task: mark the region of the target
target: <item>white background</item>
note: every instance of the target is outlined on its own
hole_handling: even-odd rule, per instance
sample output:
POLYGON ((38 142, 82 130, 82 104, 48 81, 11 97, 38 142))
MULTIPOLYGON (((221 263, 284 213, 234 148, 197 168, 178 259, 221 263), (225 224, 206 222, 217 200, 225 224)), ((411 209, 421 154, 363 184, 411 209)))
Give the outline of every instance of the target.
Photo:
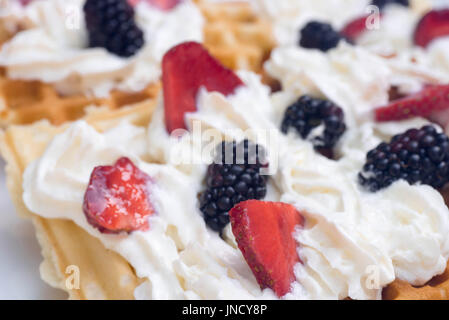
POLYGON ((34 229, 30 221, 19 218, 16 214, 5 185, 4 162, 0 158, 0 299, 65 299, 66 295, 61 291, 53 288, 49 286, 40 279, 39 270, 39 266, 42 259, 40 252, 40 248, 35 237, 34 229))

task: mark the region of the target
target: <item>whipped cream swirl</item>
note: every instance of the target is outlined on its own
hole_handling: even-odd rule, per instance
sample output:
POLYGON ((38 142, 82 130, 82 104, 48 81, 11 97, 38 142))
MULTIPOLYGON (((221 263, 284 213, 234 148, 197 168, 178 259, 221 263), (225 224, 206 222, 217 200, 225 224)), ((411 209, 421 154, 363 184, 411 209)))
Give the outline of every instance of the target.
MULTIPOLYGON (((424 49, 414 45, 413 36, 415 29, 421 17, 432 8, 439 9, 449 7, 447 1, 433 0, 411 0, 409 7, 393 4, 387 5, 382 11, 382 17, 379 21, 378 27, 363 33, 357 40, 357 45, 386 58, 391 67, 396 68, 401 71, 413 69, 415 73, 430 75, 427 82, 436 82, 436 78, 449 82, 449 37, 445 36, 434 40, 428 47, 424 49)), ((372 1, 364 0, 312 0, 299 1, 291 0, 280 0, 275 2, 268 0, 257 0, 254 4, 257 10, 263 15, 272 21, 275 36, 279 46, 299 46, 300 29, 307 23, 313 20, 330 23, 337 30, 341 30, 347 23, 367 14, 375 14, 369 5, 372 1)))
POLYGON ((0 51, 0 66, 6 67, 8 76, 15 79, 36 80, 54 84, 61 94, 76 94, 80 93, 102 97, 114 89, 133 92, 139 91, 160 78, 161 72, 160 63, 165 52, 175 45, 185 41, 202 41, 204 20, 200 11, 190 0, 184 1, 170 11, 165 12, 149 5, 146 1, 140 2, 135 8, 135 18, 137 24, 145 34, 145 45, 134 57, 122 58, 110 53, 103 48, 87 48, 88 38, 82 6, 86 0, 42 0, 33 2, 21 10, 12 5, 6 16, 12 25, 14 20, 23 22, 27 29, 16 34, 0 51), (190 23, 183 23, 187 18, 190 23))
MULTIPOLYGON (((263 129, 278 133, 275 145, 266 144, 273 162, 277 158, 277 169, 270 179, 267 200, 292 203, 306 218, 306 225, 294 235, 298 242, 298 252, 303 262, 295 266, 296 279, 285 299, 340 299, 348 297, 356 299, 379 299, 383 287, 398 278, 419 286, 444 270, 449 253, 449 212, 439 192, 425 185, 410 185, 402 180, 373 195, 358 187, 356 176, 363 164, 367 151, 393 135, 428 122, 422 119, 383 124, 374 123, 369 116, 369 106, 386 98, 384 91, 393 72, 386 65, 381 68, 377 57, 368 57, 368 53, 353 52, 334 61, 335 69, 324 88, 318 86, 330 73, 324 69, 320 78, 313 78, 299 66, 286 75, 284 91, 270 97, 268 88, 261 84, 258 76, 247 72, 238 73, 246 85, 227 97, 215 92, 200 91, 197 101, 197 111, 186 115, 185 119, 193 131, 194 119, 206 128, 214 128, 228 138, 243 138, 228 129, 263 129), (285 108, 303 92, 318 92, 318 87, 323 95, 330 96, 342 104, 348 119, 348 130, 338 147, 339 160, 329 160, 316 153, 312 145, 291 133, 285 137, 278 130, 285 108), (362 74, 350 68, 352 64, 362 63, 366 58, 374 73, 362 74), (358 82, 357 91, 334 86, 344 82, 348 87, 358 82), (370 96, 370 88, 377 93, 370 96)), ((137 299, 277 299, 271 289, 261 290, 227 228, 225 241, 207 229, 198 207, 197 193, 202 190, 207 163, 181 163, 171 156, 172 150, 181 146, 196 154, 198 141, 188 136, 173 140, 164 129, 163 98, 148 129, 137 128, 125 123, 101 135, 82 121, 74 123, 63 133, 55 137, 43 155, 26 169, 24 176, 24 201, 29 210, 44 217, 70 219, 99 239, 109 248, 121 254, 136 270, 137 275, 147 280, 134 291, 137 299), (113 163, 119 156, 127 156, 156 181, 152 196, 157 212, 150 220, 150 230, 123 236, 101 234, 87 223, 82 211, 82 198, 93 166, 113 163), (146 163, 143 159, 150 159, 161 164, 146 163)), ((283 69, 282 63, 292 62, 287 59, 277 59, 275 51, 270 70, 283 69)), ((312 62, 299 56, 297 60, 308 66, 312 62)), ((289 51, 286 57, 294 59, 297 54, 289 51)))

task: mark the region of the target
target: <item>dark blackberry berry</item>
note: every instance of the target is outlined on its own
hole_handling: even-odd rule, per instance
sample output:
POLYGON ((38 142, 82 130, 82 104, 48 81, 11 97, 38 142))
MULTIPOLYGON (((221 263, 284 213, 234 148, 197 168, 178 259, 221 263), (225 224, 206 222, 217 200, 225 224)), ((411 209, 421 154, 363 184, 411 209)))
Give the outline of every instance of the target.
POLYGON ((409 6, 409 0, 372 0, 372 2, 371 4, 376 6, 380 9, 382 10, 386 5, 393 4, 398 4, 407 7, 409 6))
POLYGON ((313 49, 318 49, 325 52, 337 46, 340 40, 343 39, 339 32, 335 31, 330 24, 316 21, 311 21, 301 29, 300 34, 300 46, 304 48, 313 49))
POLYGON ((228 211, 233 207, 240 202, 252 199, 261 199, 265 197, 267 190, 267 177, 260 174, 260 169, 267 167, 265 152, 262 147, 247 140, 244 140, 238 144, 234 141, 221 143, 217 148, 217 155, 213 164, 208 167, 206 178, 207 189, 200 196, 200 209, 208 226, 215 231, 221 232, 225 226, 229 223, 228 211))
POLYGON ((449 180, 449 139, 444 133, 438 133, 433 126, 428 125, 418 129, 411 129, 402 134, 397 135, 392 138, 390 143, 382 143, 367 154, 366 163, 359 175, 359 182, 365 187, 374 192, 387 187, 395 181, 402 178, 412 184, 419 183, 426 184, 438 189, 444 186, 449 180))
POLYGON ((134 20, 134 10, 126 0, 87 0, 84 6, 84 10, 87 28, 89 33, 89 47, 102 47, 106 49, 110 52, 122 57, 129 57, 135 54, 144 44, 144 40, 143 33, 136 24, 134 20))
POLYGON ((302 138, 306 139, 313 130, 321 125, 325 127, 321 135, 313 137, 311 141, 316 149, 320 151, 332 149, 345 131, 346 127, 344 120, 344 113, 342 109, 330 101, 316 98, 306 95, 298 99, 295 103, 288 107, 287 111, 285 112, 281 127, 282 132, 286 134, 292 126, 302 138))

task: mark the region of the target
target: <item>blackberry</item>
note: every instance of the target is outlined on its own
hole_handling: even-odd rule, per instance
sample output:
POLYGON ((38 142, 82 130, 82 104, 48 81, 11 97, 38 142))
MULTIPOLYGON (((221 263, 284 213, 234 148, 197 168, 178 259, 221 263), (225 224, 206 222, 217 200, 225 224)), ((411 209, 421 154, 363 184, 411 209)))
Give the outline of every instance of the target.
POLYGON ((381 11, 386 5, 393 4, 398 4, 407 7, 409 6, 409 0, 372 0, 372 3, 370 4, 377 6, 381 11))
POLYGON ((295 103, 288 107, 283 119, 281 126, 281 130, 285 135, 292 126, 296 131, 305 140, 313 130, 323 124, 324 128, 321 134, 310 139, 316 150, 320 151, 332 149, 346 130, 346 126, 344 120, 344 113, 342 109, 330 101, 316 98, 306 95, 299 98, 295 103))
POLYGON ((438 189, 444 186, 449 180, 449 138, 443 133, 439 133, 431 124, 418 129, 412 129, 408 130, 404 133, 394 136, 390 143, 382 143, 374 149, 368 152, 363 170, 359 174, 359 180, 360 184, 373 192, 377 191, 388 186, 397 180, 402 179, 407 181, 411 184, 419 183, 426 184, 438 189))
POLYGON ((304 48, 313 49, 318 49, 325 52, 337 46, 340 40, 344 39, 343 38, 340 33, 334 30, 330 24, 316 21, 311 21, 301 29, 300 34, 301 34, 300 41, 300 46, 304 48))
POLYGON ((135 55, 144 44, 144 40, 143 33, 136 24, 134 20, 134 9, 130 6, 126 0, 87 0, 84 6, 84 10, 87 28, 89 33, 89 47, 103 47, 112 53, 122 57, 129 57, 135 55))
POLYGON ((208 167, 206 178, 207 189, 200 196, 200 209, 203 214, 206 224, 213 230, 221 233, 223 229, 229 222, 229 218, 228 211, 233 207, 240 202, 252 199, 261 199, 265 197, 267 190, 267 177, 260 174, 260 169, 266 167, 264 149, 260 146, 248 140, 244 140, 238 144, 234 141, 221 143, 217 148, 218 154, 213 164, 208 167))

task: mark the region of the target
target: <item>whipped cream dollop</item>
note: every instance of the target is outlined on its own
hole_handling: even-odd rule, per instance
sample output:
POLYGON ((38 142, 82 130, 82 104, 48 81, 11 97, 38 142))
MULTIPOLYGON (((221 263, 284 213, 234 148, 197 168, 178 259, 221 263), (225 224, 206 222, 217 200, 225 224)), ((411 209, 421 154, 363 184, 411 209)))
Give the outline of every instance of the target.
MULTIPOLYGON (((420 18, 427 12, 433 8, 437 9, 449 7, 448 2, 435 0, 412 0, 409 7, 393 4, 386 5, 382 12, 382 19, 376 18, 378 22, 360 36, 356 41, 357 45, 388 59, 390 65, 402 69, 416 68, 416 72, 437 73, 439 78, 445 76, 447 80, 449 61, 449 37, 445 36, 434 40, 428 47, 424 49, 414 45, 413 40, 413 35, 420 18)), ((307 23, 313 20, 330 23, 336 30, 340 30, 348 23, 359 17, 369 14, 375 18, 379 12, 374 10, 370 5, 371 1, 359 0, 331 0, 305 1, 283 0, 273 2, 268 0, 258 0, 254 2, 258 11, 272 21, 275 36, 279 46, 299 46, 300 30, 307 23)))
MULTIPOLYGON (((372 0, 307 0, 303 1, 287 0, 279 0, 275 2, 268 0, 256 0, 253 4, 256 9, 259 13, 272 21, 275 35, 279 45, 289 45, 298 44, 300 36, 300 30, 309 22, 313 20, 329 23, 333 26, 335 30, 340 30, 348 23, 359 17, 370 14, 378 15, 379 9, 371 5, 372 0)), ((411 0, 409 8, 395 4, 389 4, 382 9, 383 18, 378 25, 380 27, 373 30, 376 35, 376 39, 381 39, 380 42, 375 43, 376 47, 382 47, 383 51, 385 45, 390 46, 393 42, 403 46, 405 42, 408 46, 411 40, 410 36, 419 18, 427 11, 433 7, 442 8, 442 3, 438 4, 436 0, 411 0)), ((395 46, 395 48, 400 48, 400 46, 395 46)))
MULTIPOLYGON (((439 192, 425 185, 411 185, 401 180, 377 193, 368 193, 357 185, 357 174, 363 165, 367 151, 393 135, 428 122, 422 118, 396 123, 376 124, 368 115, 369 105, 385 98, 382 89, 390 76, 388 66, 380 69, 373 65, 374 75, 361 75, 348 67, 354 61, 353 57, 344 60, 333 73, 343 73, 333 80, 335 85, 357 76, 361 77, 358 90, 333 92, 333 97, 345 105, 348 129, 338 146, 339 160, 329 160, 315 152, 311 143, 298 138, 293 132, 283 136, 278 129, 285 109, 304 90, 313 90, 321 79, 309 79, 300 69, 290 73, 291 80, 284 90, 270 97, 268 88, 261 84, 259 76, 241 71, 239 75, 245 84, 228 97, 201 89, 197 99, 197 111, 184 115, 191 134, 200 126, 202 134, 211 128, 222 135, 216 140, 250 138, 268 148, 270 163, 276 168, 269 178, 267 200, 287 202, 295 206, 305 217, 307 223, 294 236, 298 242, 298 253, 304 263, 295 265, 296 280, 285 299, 379 299, 383 287, 397 278, 421 285, 444 270, 449 253, 449 212, 439 192), (373 88, 381 95, 368 95, 368 88, 373 88), (273 140, 264 138, 264 131, 273 134, 273 140)), ((29 210, 44 217, 70 219, 102 241, 106 247, 119 253, 134 267, 138 276, 147 280, 134 291, 137 299, 276 299, 276 295, 269 289, 261 290, 238 248, 229 227, 224 232, 224 240, 207 228, 199 211, 197 194, 204 188, 203 179, 212 154, 203 151, 204 144, 191 136, 173 137, 165 132, 162 96, 160 104, 148 128, 138 128, 126 123, 101 134, 82 121, 75 122, 64 132, 56 136, 39 159, 28 166, 24 174, 24 201, 29 210), (127 156, 155 180, 152 196, 157 213, 150 218, 150 230, 123 235, 103 235, 88 224, 82 211, 83 196, 92 170, 96 165, 113 164, 120 156, 127 156), (173 149, 188 151, 177 157, 172 156, 173 149), (202 160, 197 163, 188 162, 196 157, 202 160), (148 163, 144 158, 161 164, 148 163)), ((322 90, 324 95, 332 94, 333 87, 330 82, 322 90)), ((271 63, 275 63, 276 52, 271 63)))
MULTIPOLYGON (((383 141, 381 137, 390 137, 387 130, 367 122, 358 129, 352 129, 342 140, 342 154, 338 162, 317 155, 310 144, 306 146, 298 142, 291 143, 285 153, 281 153, 280 173, 276 177, 279 187, 282 192, 281 201, 293 204, 305 216, 306 225, 295 235, 300 246, 298 251, 303 264, 296 264, 295 272, 298 282, 286 298, 341 299, 349 296, 354 299, 381 299, 381 289, 396 278, 405 280, 415 285, 422 285, 435 275, 444 271, 449 253, 449 212, 440 194, 430 186, 418 185, 410 186, 406 181, 398 181, 388 188, 376 193, 370 193, 364 190, 358 185, 357 174, 364 163, 366 152, 383 141)), ((422 124, 423 120, 397 124, 392 132, 398 133, 408 128, 414 128, 422 124)))
POLYGON ((200 188, 201 180, 193 178, 172 166, 147 163, 141 160, 146 157, 148 149, 145 129, 137 127, 125 122, 102 134, 98 133, 84 121, 79 121, 70 125, 68 129, 54 138, 41 158, 29 165, 25 171, 23 184, 24 190, 23 199, 28 209, 46 218, 70 219, 93 236, 101 240, 105 247, 118 253, 126 259, 135 269, 137 276, 148 280, 136 290, 136 297, 155 299, 226 299, 240 298, 244 299, 269 297, 273 298, 274 294, 268 290, 262 292, 239 250, 230 246, 215 233, 208 230, 197 207, 197 192, 200 188), (92 171, 96 166, 113 164, 118 158, 126 155, 143 171, 155 179, 150 191, 152 204, 155 208, 156 213, 150 217, 150 230, 117 235, 103 234, 89 224, 86 219, 82 207, 84 194, 92 171))
POLYGON ((415 66, 415 68, 421 68, 448 75, 449 71, 449 36, 440 37, 431 42, 427 48, 423 48, 414 45, 413 36, 420 19, 425 13, 433 8, 447 8, 449 5, 446 1, 445 6, 436 2, 420 2, 416 1, 412 3, 411 8, 402 6, 391 5, 386 7, 379 24, 379 28, 367 31, 360 36, 357 40, 357 45, 361 46, 390 60, 390 64, 400 66, 406 62, 415 66))
POLYGON ((105 96, 113 89, 128 91, 139 91, 160 78, 161 72, 160 63, 165 52, 175 45, 185 41, 202 41, 204 20, 200 11, 191 1, 187 0, 182 2, 170 11, 163 11, 150 5, 144 0, 135 7, 136 24, 144 31, 145 45, 134 57, 122 58, 110 53, 105 48, 88 48, 88 32, 85 25, 83 7, 85 0, 40 0, 20 9, 15 6, 8 6, 5 19, 11 24, 20 20, 27 29, 18 33, 1 48, 0 55, 0 66, 6 67, 8 76, 15 79, 36 80, 54 84, 60 93, 65 94, 83 93, 88 95, 105 96))
POLYGON ((0 0, 0 25, 1 29, 0 30, 4 31, 8 33, 14 33, 18 31, 21 26, 23 22, 23 18, 24 14, 23 6, 21 5, 19 1, 4 0, 0 0))
POLYGON ((190 169, 182 164, 189 164, 191 159, 197 164, 211 163, 213 158, 213 152, 200 153, 204 143, 211 144, 206 134, 216 133, 220 136, 215 138, 215 142, 232 139, 241 140, 244 136, 261 140, 262 145, 269 143, 269 136, 263 137, 268 129, 277 130, 271 119, 276 116, 270 100, 270 89, 262 84, 259 76, 251 72, 239 71, 237 74, 246 85, 236 88, 235 93, 227 97, 217 92, 209 92, 202 87, 197 97, 197 111, 184 115, 188 131, 180 137, 176 132, 172 135, 168 134, 165 127, 164 102, 161 95, 148 130, 148 139, 151 146, 150 154, 153 160, 171 164, 188 170, 190 169))
POLYGON ((381 19, 379 22, 378 28, 374 28, 363 33, 361 35, 357 40, 357 44, 377 53, 387 56, 393 55, 412 48, 413 44, 413 34, 417 24, 423 13, 400 5, 389 5, 383 10, 381 19))
POLYGON ((413 93, 420 90, 424 84, 431 83, 445 84, 449 79, 449 74, 417 65, 407 60, 395 64, 389 59, 385 59, 359 46, 353 46, 342 41, 337 47, 326 53, 316 50, 309 50, 294 46, 279 47, 272 52, 271 58, 265 65, 267 72, 272 76, 280 81, 285 91, 297 97, 301 93, 324 95, 342 107, 347 115, 350 123, 354 122, 353 116, 360 119, 367 119, 374 108, 387 104, 389 97, 388 92, 391 86, 398 87, 403 94, 413 93))
POLYGON ((370 1, 368 0, 306 0, 302 1, 290 0, 279 0, 275 1, 267 0, 257 0, 252 3, 257 11, 262 15, 272 21, 274 35, 279 45, 295 45, 299 43, 300 33, 301 28, 311 21, 314 20, 331 23, 337 30, 343 27, 346 22, 364 12, 370 1))
POLYGON ((306 217, 306 226, 295 236, 300 244, 299 254, 305 264, 298 264, 295 271, 298 283, 287 297, 338 298, 372 299, 381 297, 381 288, 396 278, 405 280, 415 285, 421 285, 445 269, 448 256, 448 210, 440 194, 429 186, 421 185, 410 185, 404 181, 398 181, 389 187, 376 193, 369 193, 359 187, 356 176, 363 166, 368 152, 383 141, 389 141, 393 135, 428 124, 427 120, 416 118, 402 122, 374 123, 372 113, 375 107, 388 103, 388 90, 392 85, 399 86, 405 92, 417 90, 431 78, 438 82, 444 82, 445 78, 424 69, 417 73, 415 68, 395 68, 386 60, 364 49, 341 43, 337 48, 326 53, 289 46, 275 49, 266 66, 268 73, 281 81, 283 90, 272 97, 273 106, 283 114, 286 108, 304 93, 331 99, 344 110, 347 129, 336 148, 338 160, 334 161, 317 155, 309 143, 300 141, 295 135, 290 134, 288 138, 295 141, 279 144, 286 147, 285 152, 279 151, 280 171, 275 177, 282 201, 294 204, 306 217))

